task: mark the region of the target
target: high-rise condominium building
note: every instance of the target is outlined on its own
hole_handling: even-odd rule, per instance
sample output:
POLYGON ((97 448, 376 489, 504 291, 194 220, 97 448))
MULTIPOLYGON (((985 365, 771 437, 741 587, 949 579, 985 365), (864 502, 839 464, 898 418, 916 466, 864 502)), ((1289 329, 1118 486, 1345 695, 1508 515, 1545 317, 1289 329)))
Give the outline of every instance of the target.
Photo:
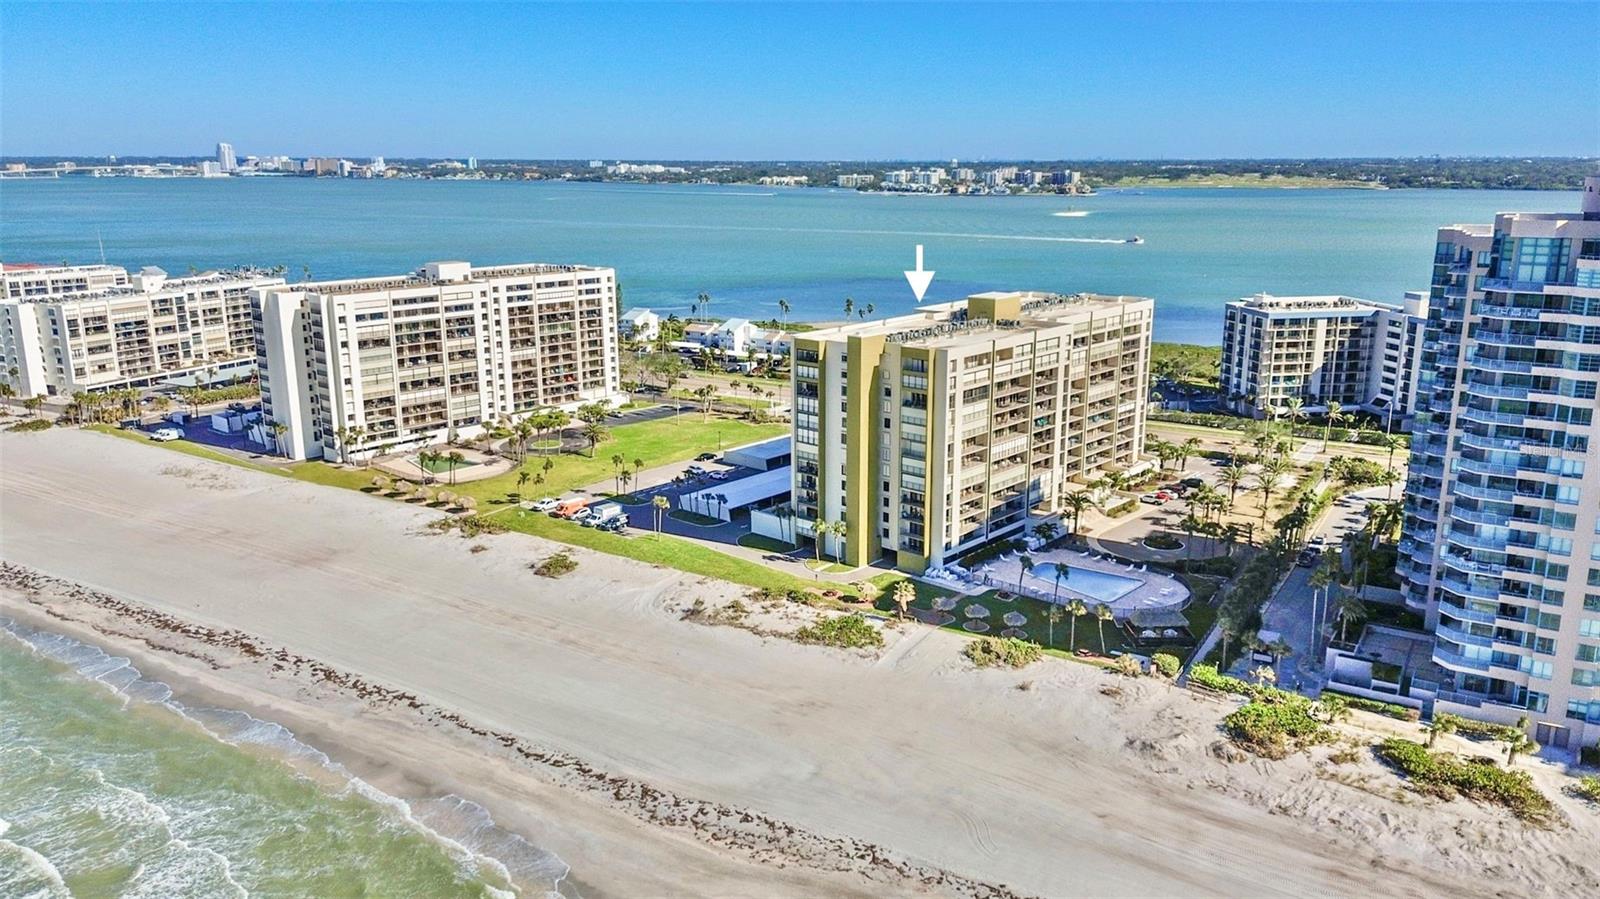
POLYGON ((231 143, 221 142, 217 144, 216 161, 223 173, 234 173, 238 168, 235 152, 231 143))
POLYGON ((1253 414, 1281 412, 1290 399, 1299 399, 1307 410, 1324 410, 1334 401, 1346 410, 1363 409, 1403 427, 1412 411, 1428 301, 1421 292, 1408 292, 1400 307, 1342 296, 1279 297, 1263 294, 1231 302, 1226 305, 1220 384, 1236 410, 1253 414))
POLYGON ((98 265, 39 268, 7 265, 0 275, 0 350, 6 377, 19 394, 68 396, 80 391, 153 386, 176 375, 207 368, 246 372, 253 366, 255 353, 250 304, 250 290, 283 281, 262 271, 243 269, 171 279, 159 268, 147 268, 130 277, 121 267, 98 265))
POLYGON ((1425 613, 1436 636, 1433 659, 1452 675, 1438 690, 1435 709, 1509 724, 1528 715, 1536 741, 1560 747, 1594 744, 1600 735, 1600 438, 1595 425, 1600 367, 1600 177, 1586 179, 1581 214, 1499 214, 1492 227, 1458 225, 1439 229, 1424 349, 1423 382, 1411 456, 1399 566, 1410 604, 1425 613))
POLYGON ((942 566, 976 545, 1022 529, 1033 507, 1057 508, 1068 482, 1136 464, 1144 442, 1153 301, 1143 298, 1029 293, 985 293, 954 303, 926 307, 915 314, 797 334, 794 340, 793 510, 801 532, 810 534, 814 520, 845 523, 845 537, 823 535, 825 544, 853 565, 888 555, 910 571, 942 566))
POLYGON ((552 407, 571 409, 588 402, 620 400, 615 272, 608 268, 539 264, 475 267, 466 262, 435 262, 410 275, 284 285, 257 292, 257 341, 265 419, 288 428, 282 437, 291 458, 331 457, 345 451, 360 455, 421 446, 480 433, 486 423, 552 407), (339 447, 337 435, 342 428, 362 428, 365 435, 359 447, 339 447))

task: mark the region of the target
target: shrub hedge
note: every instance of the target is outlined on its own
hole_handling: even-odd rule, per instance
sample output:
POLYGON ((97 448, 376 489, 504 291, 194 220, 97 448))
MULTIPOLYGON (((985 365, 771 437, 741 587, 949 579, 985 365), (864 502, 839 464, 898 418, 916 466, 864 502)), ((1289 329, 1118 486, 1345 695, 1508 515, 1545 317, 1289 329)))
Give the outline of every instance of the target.
POLYGON ((1521 819, 1535 823, 1547 823, 1555 808, 1534 786, 1527 772, 1503 770, 1490 761, 1462 760, 1451 756, 1431 753, 1422 744, 1392 736, 1376 747, 1378 756, 1402 772, 1418 791, 1446 799, 1462 795, 1474 800, 1504 806, 1521 819))
POLYGON ((1593 767, 1600 767, 1600 745, 1590 746, 1582 747, 1580 751, 1580 761, 1582 765, 1593 767))
POLYGON ((1168 679, 1177 677, 1181 669, 1181 663, 1177 656, 1165 653, 1154 653, 1151 658, 1152 664, 1157 672, 1168 679))
POLYGON ((1014 668, 1022 668, 1042 658, 1042 648, 1034 643, 1015 638, 1003 638, 985 637, 969 642, 964 649, 965 655, 978 667, 1004 666, 1014 668))
POLYGON ((1337 694, 1344 698, 1349 707, 1383 715, 1400 720, 1411 721, 1419 721, 1421 716, 1420 710, 1393 703, 1389 703, 1345 693, 1336 689, 1328 688, 1323 692, 1337 694))
POLYGON ((800 628, 794 634, 796 640, 803 643, 833 646, 843 648, 864 648, 879 647, 883 645, 883 635, 859 614, 851 614, 823 619, 800 628))
POLYGON ((1250 701, 1224 718, 1224 728, 1235 743, 1259 755, 1274 759, 1281 759, 1296 751, 1328 740, 1332 732, 1312 715, 1313 704, 1303 697, 1278 691, 1282 696, 1250 701))

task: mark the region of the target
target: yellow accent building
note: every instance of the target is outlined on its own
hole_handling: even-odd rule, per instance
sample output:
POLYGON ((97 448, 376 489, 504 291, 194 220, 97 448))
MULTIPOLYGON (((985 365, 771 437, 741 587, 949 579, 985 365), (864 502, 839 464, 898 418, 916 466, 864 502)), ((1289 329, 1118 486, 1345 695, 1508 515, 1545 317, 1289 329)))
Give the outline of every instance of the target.
POLYGON ((1144 443, 1153 300, 1134 297, 996 291, 921 309, 914 314, 797 334, 794 341, 794 510, 799 532, 812 536, 822 521, 825 551, 857 566, 891 554, 898 566, 915 572, 948 564, 978 545, 1022 530, 1032 509, 1057 510, 1067 485, 1136 463, 1144 443))

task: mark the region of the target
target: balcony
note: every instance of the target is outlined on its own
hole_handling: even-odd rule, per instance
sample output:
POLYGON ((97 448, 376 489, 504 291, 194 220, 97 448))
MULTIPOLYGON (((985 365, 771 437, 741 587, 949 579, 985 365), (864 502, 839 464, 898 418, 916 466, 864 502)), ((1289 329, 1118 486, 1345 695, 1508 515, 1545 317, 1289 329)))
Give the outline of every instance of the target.
POLYGON ((1513 491, 1479 486, 1463 482, 1457 481, 1454 486, 1454 491, 1459 495, 1479 500, 1509 502, 1516 500, 1519 496, 1513 491))
POLYGON ((1469 406, 1461 409, 1459 414, 1462 419, 1488 424, 1503 424, 1521 426, 1530 417, 1524 413, 1515 414, 1494 412, 1475 408, 1469 406))
POLYGON ((1506 450, 1519 451, 1526 446, 1533 445, 1528 439, 1508 438, 1498 438, 1483 436, 1469 432, 1465 432, 1460 435, 1461 445, 1468 447, 1489 451, 1502 451, 1506 450))
POLYGON ((1488 562, 1471 560, 1460 554, 1447 551, 1440 554, 1440 560, 1444 565, 1470 575, 1475 574, 1496 577, 1501 576, 1505 569, 1503 562, 1488 562))
POLYGON ((1477 510, 1470 510, 1457 506, 1453 506, 1450 513, 1451 517, 1463 521, 1479 525, 1510 527, 1511 521, 1508 515, 1477 510))
POLYGON ((1471 659, 1461 654, 1449 651, 1436 643, 1432 655, 1435 662, 1447 668, 1484 672, 1488 672, 1490 667, 1489 662, 1485 660, 1471 659))
POLYGON ((1464 457, 1458 457, 1457 466, 1459 471, 1485 476, 1516 477, 1520 470, 1518 466, 1472 459, 1464 457))
POLYGON ((1468 380, 1464 386, 1467 391, 1474 395, 1499 398, 1518 399, 1526 399, 1529 395, 1531 389, 1527 387, 1499 384, 1490 384, 1468 380))
MULTIPOLYGON (((1495 624, 1497 616, 1495 612, 1473 609, 1441 599, 1439 603, 1439 611, 1459 620, 1468 621, 1485 624, 1495 624)), ((1459 582, 1444 582, 1440 585, 1445 589, 1454 591, 1458 590, 1459 582)), ((1491 597, 1495 596, 1495 591, 1489 590, 1491 597)), ((1480 588, 1470 588, 1476 591, 1480 588)))
POLYGON ((1467 548, 1489 552, 1504 552, 1508 546, 1508 537, 1492 537, 1479 534, 1471 534, 1459 531, 1451 531, 1446 533, 1445 538, 1450 543, 1467 548))
POLYGON ((1530 363, 1485 357, 1474 355, 1466 359, 1465 363, 1469 366, 1491 371, 1521 373, 1531 373, 1534 366, 1530 363))
POLYGON ((1440 636, 1460 644, 1470 645, 1488 648, 1493 648, 1494 638, 1472 634, 1465 630, 1450 625, 1441 620, 1436 629, 1436 633, 1440 636))

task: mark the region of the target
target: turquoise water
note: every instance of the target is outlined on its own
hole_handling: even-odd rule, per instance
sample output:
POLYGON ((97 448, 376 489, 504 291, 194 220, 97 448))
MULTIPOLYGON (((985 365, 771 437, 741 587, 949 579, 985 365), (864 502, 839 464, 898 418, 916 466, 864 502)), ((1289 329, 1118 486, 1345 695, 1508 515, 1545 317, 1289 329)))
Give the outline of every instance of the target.
MULTIPOLYGON (((1110 603, 1142 585, 1142 580, 1107 573, 1092 569, 1062 565, 1063 572, 1060 584, 1064 587, 1102 602, 1110 603)), ((1057 564, 1047 562, 1036 565, 1030 575, 1049 584, 1054 584, 1057 564)))
POLYGON ((1176 189, 1108 192, 1088 198, 977 198, 897 196, 817 189, 775 190, 748 187, 251 178, 154 180, 73 178, 0 182, 0 254, 8 261, 97 261, 102 238, 107 260, 129 266, 158 265, 174 273, 239 264, 286 265, 292 277, 330 278, 411 271, 427 260, 457 258, 476 262, 569 261, 615 266, 624 288, 624 303, 683 313, 699 292, 710 293, 714 316, 778 317, 777 299, 789 298, 800 321, 839 318, 846 295, 882 314, 915 305, 900 271, 912 266, 914 244, 925 245, 926 267, 937 271, 929 299, 952 299, 980 289, 1031 289, 1135 294, 1157 298, 1157 339, 1219 344, 1221 303, 1252 293, 1341 293, 1388 301, 1428 284, 1435 230, 1446 223, 1488 222, 1496 211, 1575 211, 1579 194, 1555 192, 1176 189), (1138 234, 1142 246, 1119 242, 1138 234))
POLYGON ((38 899, 65 897, 491 897, 539 895, 554 890, 567 871, 560 860, 497 828, 481 807, 453 795, 409 806, 366 785, 279 726, 235 711, 182 707, 162 684, 143 679, 123 658, 0 619, 0 897, 38 899))

